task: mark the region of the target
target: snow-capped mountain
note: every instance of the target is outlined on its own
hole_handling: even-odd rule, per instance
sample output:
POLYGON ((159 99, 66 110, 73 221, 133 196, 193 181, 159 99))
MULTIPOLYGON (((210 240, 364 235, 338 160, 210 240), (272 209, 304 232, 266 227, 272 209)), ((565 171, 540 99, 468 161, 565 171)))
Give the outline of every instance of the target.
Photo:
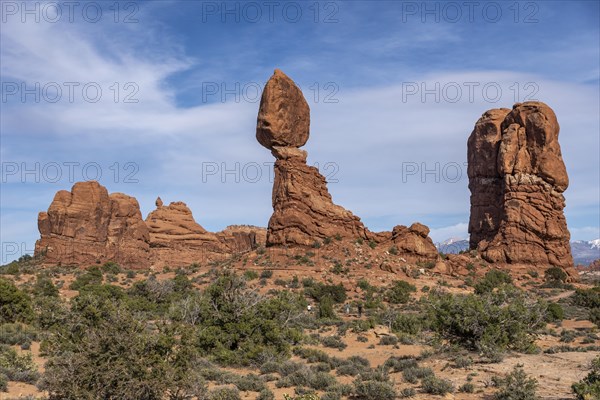
POLYGON ((469 246, 469 240, 461 238, 450 238, 440 243, 436 243, 436 248, 437 246, 439 252, 449 254, 456 254, 462 251, 468 250, 469 246))
MULTIPOLYGON (((593 261, 600 258, 600 239, 596 239, 589 241, 575 241, 571 242, 571 247, 575 265, 588 265, 593 261)), ((451 238, 436 244, 439 252, 449 254, 456 254, 469 248, 469 243, 468 239, 458 238, 451 238)))
POLYGON ((575 241, 571 242, 571 247, 574 260, 575 264, 588 265, 593 261, 600 258, 600 238, 595 240, 587 241, 575 241))

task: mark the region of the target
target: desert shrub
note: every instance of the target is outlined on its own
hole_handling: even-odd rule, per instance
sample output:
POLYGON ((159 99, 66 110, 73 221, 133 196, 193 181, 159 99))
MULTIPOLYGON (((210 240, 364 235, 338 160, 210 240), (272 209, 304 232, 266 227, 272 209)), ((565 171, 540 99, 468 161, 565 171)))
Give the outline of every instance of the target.
POLYGON ((263 363, 260 367, 260 373, 263 374, 270 374, 278 372, 280 367, 279 363, 274 361, 270 361, 263 363))
POLYGON ((121 267, 117 263, 110 261, 109 261, 105 263, 100 267, 102 272, 110 274, 118 274, 122 271, 121 267))
POLYGON ((487 272, 481 280, 475 284, 475 294, 481 294, 486 293, 505 284, 512 284, 512 279, 509 274, 503 271, 499 270, 492 270, 487 272))
POLYGON ((344 376, 355 376, 359 374, 362 370, 363 369, 351 363, 346 363, 348 364, 343 364, 337 367, 336 370, 337 375, 344 376))
POLYGON ((25 292, 19 289, 9 280, 4 278, 0 278, 0 324, 20 322, 28 322, 32 320, 33 316, 33 311, 31 299, 25 292))
POLYGON ((397 393, 392 383, 370 380, 363 381, 358 379, 354 384, 355 388, 355 398, 363 400, 387 400, 396 398, 397 393))
POLYGON ((62 324, 68 316, 68 308, 64 301, 59 298, 51 297, 37 297, 34 302, 35 324, 40 330, 48 330, 55 326, 62 324))
POLYGON ((32 384, 36 382, 39 377, 35 363, 33 362, 31 353, 18 354, 15 349, 5 345, 0 345, 0 375, 4 375, 8 380, 13 381, 24 382, 32 384))
POLYGON ((379 343, 377 344, 382 345, 394 345, 398 344, 399 340, 397 336, 393 335, 383 335, 380 339, 379 343))
POLYGON ((59 297, 59 289, 55 286, 50 278, 44 276, 38 275, 36 282, 33 288, 33 294, 37 297, 41 296, 52 297, 59 297))
POLYGON ((414 384, 418 382, 419 379, 422 379, 427 377, 433 375, 433 371, 429 368, 425 367, 408 367, 403 370, 403 377, 406 382, 414 384))
POLYGON ((516 365, 511 372, 497 382, 498 390, 494 395, 494 400, 537 400, 536 390, 538 385, 536 379, 527 376, 523 369, 523 365, 516 365))
POLYGON ((391 329, 395 332, 404 333, 412 335, 417 335, 422 331, 423 327, 423 321, 422 317, 416 314, 408 313, 398 313, 395 317, 391 324, 391 329))
POLYGON ((36 330, 31 326, 18 323, 14 324, 2 324, 0 331, 0 344, 15 345, 30 345, 32 341, 36 340, 37 336, 36 330))
POLYGON ((315 300, 320 302, 322 298, 327 296, 331 297, 332 301, 336 303, 342 303, 346 301, 347 297, 346 290, 342 284, 336 285, 327 285, 319 282, 315 282, 310 286, 306 288, 306 294, 311 297, 315 300))
POLYGON ((413 358, 400 357, 396 357, 392 356, 385 361, 384 366, 387 368, 391 369, 391 371, 395 373, 404 371, 405 369, 418 367, 417 361, 413 358))
POLYGON ((1 373, 0 374, 0 391, 5 392, 9 391, 8 390, 8 378, 5 374, 1 373))
POLYGON ((547 308, 548 320, 551 321, 560 321, 564 319, 564 310, 562 306, 560 304, 552 302, 548 304, 547 308))
POLYGON ((333 308, 333 299, 329 294, 320 298, 318 306, 318 315, 320 319, 333 319, 337 317, 333 308))
POLYGON ((469 367, 473 364, 473 359, 470 357, 466 357, 460 356, 454 359, 454 367, 457 368, 463 368, 465 369, 469 367))
POLYGON ((96 267, 92 267, 84 273, 80 275, 71 283, 70 288, 72 290, 80 290, 86 286, 91 285, 101 285, 103 278, 103 274, 100 268, 96 267))
POLYGON ((241 400, 241 398, 238 389, 233 387, 216 387, 208 393, 207 400, 241 400))
POLYGON ((572 389, 578 400, 596 399, 600 398, 600 356, 598 356, 591 362, 591 369, 587 376, 580 381, 572 385, 572 389))
POLYGON ((416 287, 408 282, 400 280, 393 282, 392 286, 386 291, 386 300, 393 304, 402 304, 407 303, 410 299, 410 295, 412 292, 416 292, 416 287))
POLYGON ((244 272, 244 276, 246 280, 250 281, 259 278, 259 274, 255 271, 251 270, 247 270, 244 272))
POLYGON ((572 297, 573 304, 583 307, 590 308, 600 308, 600 287, 597 286, 589 289, 577 289, 575 293, 572 297))
POLYGON ((233 382, 240 391, 247 391, 260 392, 266 388, 264 383, 259 376, 253 374, 249 374, 244 376, 239 377, 233 382))
POLYGON ((262 270, 260 274, 260 279, 270 279, 273 275, 273 271, 271 270, 262 270))
POLYGON ((315 363, 320 362, 325 363, 329 363, 330 357, 324 351, 317 349, 302 347, 295 347, 293 351, 294 354, 302 358, 306 359, 308 363, 315 363))
POLYGON ((210 356, 221 363, 229 365, 245 365, 253 361, 259 361, 263 354, 267 353, 283 356, 289 355, 290 345, 301 340, 301 329, 295 323, 307 305, 301 296, 288 291, 275 292, 271 297, 263 297, 254 291, 246 287, 246 281, 235 275, 223 275, 207 288, 203 294, 196 338, 201 354, 210 356))
POLYGON ((600 308, 591 308, 589 312, 589 320, 593 323, 598 326, 600 326, 600 308))
POLYGON ((474 393, 475 388, 473 384, 469 382, 467 382, 459 387, 458 391, 464 393, 474 393))
POLYGON ((347 346, 339 336, 326 336, 321 338, 321 342, 325 347, 334 348, 335 348, 341 351, 345 349, 347 346))
POLYGON ((550 283, 554 282, 561 283, 565 283, 568 277, 567 273, 561 268, 559 267, 551 267, 545 271, 545 281, 550 283))
POLYGON ((450 393, 454 391, 454 387, 451 381, 439 378, 432 375, 430 375, 422 379, 422 387, 424 392, 429 394, 440 395, 444 395, 450 393))
POLYGON ((494 359, 507 350, 531 351, 535 348, 533 335, 545 326, 546 307, 543 302, 530 299, 524 292, 512 286, 506 286, 496 291, 487 292, 479 296, 473 295, 431 294, 427 300, 429 312, 429 319, 432 329, 451 341, 471 349, 477 350, 494 359))
POLYGON ((82 294, 72 300, 71 310, 65 322, 53 328, 47 340, 47 349, 49 357, 40 387, 48 391, 50 400, 75 400, 85 398, 117 398, 123 400, 136 400, 140 399, 161 400, 166 392, 172 399, 174 394, 194 396, 204 393, 206 389, 199 375, 200 369, 195 367, 198 357, 192 342, 193 336, 187 330, 179 330, 173 325, 157 325, 155 329, 148 329, 148 325, 125 307, 122 302, 92 294, 82 294))
POLYGON ((274 394, 271 390, 267 389, 263 389, 259 394, 256 400, 275 400, 275 398, 274 394))
POLYGON ((406 388, 402 389, 399 395, 400 398, 408 398, 413 397, 416 395, 416 391, 414 388, 408 387, 410 388, 406 388))

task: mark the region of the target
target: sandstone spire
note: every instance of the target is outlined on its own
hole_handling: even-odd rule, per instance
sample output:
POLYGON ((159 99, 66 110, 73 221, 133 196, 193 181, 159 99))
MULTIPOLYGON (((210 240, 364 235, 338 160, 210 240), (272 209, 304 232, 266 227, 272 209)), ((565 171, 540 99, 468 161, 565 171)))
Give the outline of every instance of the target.
POLYGON ((469 227, 471 248, 478 248, 483 258, 491 262, 521 263, 570 268, 573 264, 569 241, 570 237, 563 211, 565 204, 563 193, 568 186, 568 178, 558 141, 559 127, 554 111, 542 102, 516 103, 512 109, 494 109, 487 112, 480 118, 468 140, 468 165, 469 187, 471 191, 471 213, 469 227))

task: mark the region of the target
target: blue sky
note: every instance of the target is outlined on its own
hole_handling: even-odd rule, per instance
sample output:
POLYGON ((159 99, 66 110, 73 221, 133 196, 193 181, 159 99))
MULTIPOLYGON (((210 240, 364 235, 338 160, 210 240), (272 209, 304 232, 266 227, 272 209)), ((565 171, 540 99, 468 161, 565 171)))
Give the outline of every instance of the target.
POLYGON ((2 169, 0 231, 3 262, 31 250, 37 237, 37 213, 47 209, 56 191, 70 188, 74 181, 97 177, 112 192, 123 192, 138 198, 144 217, 153 209, 157 195, 166 202, 185 201, 199 223, 213 232, 233 223, 266 226, 271 213, 272 155, 257 143, 254 136, 260 90, 275 68, 281 68, 301 86, 311 107, 311 138, 305 147, 311 164, 318 165, 327 177, 334 201, 358 214, 371 230, 389 230, 395 225, 420 221, 431 227, 434 241, 467 236, 469 201, 466 172, 466 140, 482 112, 529 99, 543 100, 555 110, 561 127, 560 141, 571 184, 566 193, 568 224, 574 241, 600 238, 599 1, 473 2, 345 1, 313 2, 239 2, 161 1, 113 2, 30 2, 3 1, 0 43, 2 94, 0 121, 2 169))

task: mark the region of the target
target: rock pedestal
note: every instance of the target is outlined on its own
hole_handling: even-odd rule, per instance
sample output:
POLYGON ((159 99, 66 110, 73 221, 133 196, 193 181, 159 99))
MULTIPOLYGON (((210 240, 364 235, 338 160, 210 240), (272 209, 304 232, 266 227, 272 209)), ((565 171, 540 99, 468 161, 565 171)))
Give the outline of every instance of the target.
POLYGON ((266 85, 262 97, 257 122, 256 136, 259 143, 270 150, 276 159, 272 200, 274 212, 269 221, 267 237, 267 245, 311 245, 318 240, 336 236, 344 238, 366 238, 366 229, 358 217, 342 207, 334 204, 327 188, 325 179, 316 168, 306 165, 307 153, 297 148, 306 143, 309 137, 310 111, 302 93, 292 80, 279 70, 276 70, 266 85))

